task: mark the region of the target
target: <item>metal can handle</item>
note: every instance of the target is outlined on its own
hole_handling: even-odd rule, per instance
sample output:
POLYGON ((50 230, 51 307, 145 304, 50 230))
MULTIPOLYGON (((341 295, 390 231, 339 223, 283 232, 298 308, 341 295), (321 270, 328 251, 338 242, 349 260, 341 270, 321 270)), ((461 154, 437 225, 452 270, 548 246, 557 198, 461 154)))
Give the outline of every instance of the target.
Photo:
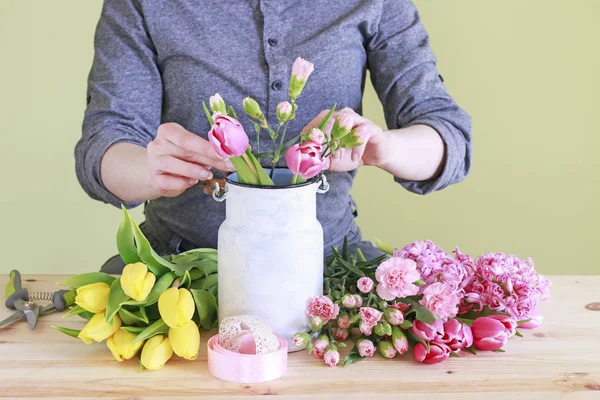
POLYGON ((317 193, 322 194, 327 193, 330 187, 330 186, 325 175, 323 173, 321 176, 321 179, 317 188, 317 193))
POLYGON ((226 199, 227 195, 227 186, 225 185, 222 192, 219 184, 216 180, 213 185, 214 189, 212 195, 213 199, 218 202, 222 202, 226 199))

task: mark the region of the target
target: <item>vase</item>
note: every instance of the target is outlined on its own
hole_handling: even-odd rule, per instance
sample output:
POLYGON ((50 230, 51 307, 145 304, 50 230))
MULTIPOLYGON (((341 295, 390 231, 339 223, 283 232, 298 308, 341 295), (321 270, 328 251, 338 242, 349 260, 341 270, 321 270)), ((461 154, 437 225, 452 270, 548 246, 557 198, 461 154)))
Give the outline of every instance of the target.
POLYGON ((218 231, 218 321, 231 316, 244 315, 255 315, 269 324, 275 332, 287 341, 289 351, 301 350, 290 341, 295 333, 311 331, 306 313, 306 303, 310 297, 323 295, 323 230, 316 216, 316 196, 329 190, 325 175, 320 175, 302 184, 290 185, 292 174, 288 169, 276 169, 273 176, 274 186, 257 186, 238 183, 236 173, 227 176, 224 193, 216 183, 213 197, 218 201, 226 200, 226 218, 218 231))

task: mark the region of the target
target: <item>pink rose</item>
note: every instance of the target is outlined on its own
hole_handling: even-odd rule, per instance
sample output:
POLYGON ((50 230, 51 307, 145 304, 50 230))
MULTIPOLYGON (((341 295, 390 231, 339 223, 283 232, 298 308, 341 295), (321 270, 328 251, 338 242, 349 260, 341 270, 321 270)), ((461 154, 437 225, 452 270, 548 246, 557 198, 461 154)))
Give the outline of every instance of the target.
POLYGON ((329 340, 324 340, 327 338, 323 338, 321 337, 317 339, 316 339, 313 344, 313 354, 318 358, 323 359, 325 352, 326 352, 329 345, 329 340))
POLYGON ((502 321, 495 315, 485 317, 480 317, 475 320, 471 328, 474 340, 475 347, 480 350, 497 350, 503 347, 511 335, 513 323, 516 327, 516 323, 513 319, 512 323, 506 320, 502 321))
POLYGON ((449 357, 451 351, 450 347, 442 343, 438 343, 432 342, 430 345, 430 350, 428 353, 426 346, 421 343, 417 343, 414 349, 414 357, 416 361, 422 362, 426 364, 433 364, 441 362, 445 360, 449 357))
POLYGON ((373 326, 370 325, 363 321, 361 321, 359 325, 359 328, 360 332, 366 336, 370 336, 372 334, 373 326))
POLYGON ((458 306, 460 299, 456 291, 445 284, 440 282, 436 282, 428 286, 423 292, 423 298, 419 303, 429 309, 443 320, 455 317, 458 311, 458 306))
POLYGON ((346 329, 350 328, 350 317, 347 313, 343 313, 345 314, 340 315, 337 320, 338 327, 346 329))
POLYGON ((349 330, 345 328, 341 328, 339 327, 335 329, 334 336, 335 340, 339 342, 343 342, 347 340, 349 335, 349 330))
POLYGON ((377 294, 383 299, 389 301, 393 300, 398 297, 403 298, 409 296, 416 295, 420 288, 413 283, 420 279, 420 275, 416 268, 416 264, 414 261, 397 257, 392 257, 380 265, 376 271, 376 278, 379 283, 377 287, 377 294))
POLYGON ((294 62, 292 66, 292 75, 297 77, 298 80, 307 80, 308 78, 314 70, 314 65, 306 60, 302 58, 298 57, 294 62))
POLYGON ((309 179, 319 174, 326 167, 326 161, 321 156, 322 148, 320 144, 313 142, 305 142, 291 146, 286 152, 286 162, 289 169, 293 173, 300 176, 305 179, 309 179))
POLYGON ((373 289, 374 283, 372 279, 368 277, 361 277, 357 282, 357 286, 358 290, 365 294, 370 292, 373 289))
POLYGON ((337 318, 339 311, 339 306, 333 303, 332 300, 325 296, 320 296, 311 298, 307 303, 307 307, 306 312, 307 316, 311 318, 317 316, 323 318, 323 324, 327 324, 331 319, 337 318))
POLYGON ((452 319, 444 324, 444 335, 440 338, 436 339, 436 342, 440 342, 449 346, 451 350, 457 352, 466 347, 470 347, 473 343, 473 337, 471 329, 468 325, 462 323, 455 319, 452 319))
POLYGON ((383 314, 383 313, 373 308, 369 307, 361 307, 360 311, 361 319, 364 323, 371 327, 374 327, 378 323, 381 318, 383 314))
POLYGON ((331 366, 329 367, 334 367, 339 363, 340 355, 335 346, 330 346, 330 348, 328 349, 324 355, 324 359, 327 365, 331 366))
POLYGON ((443 324, 441 320, 437 320, 431 324, 427 323, 417 320, 415 320, 413 324, 412 331, 416 336, 426 341, 430 341, 443 336, 444 334, 444 329, 443 324))
POLYGON ((372 341, 367 339, 360 339, 357 343, 358 351, 361 357, 372 357, 375 351, 375 347, 372 341))
POLYGON ((236 119, 223 114, 215 114, 213 117, 214 123, 208 135, 209 140, 217 154, 225 158, 238 157, 243 155, 246 151, 249 145, 249 139, 241 124, 236 119))

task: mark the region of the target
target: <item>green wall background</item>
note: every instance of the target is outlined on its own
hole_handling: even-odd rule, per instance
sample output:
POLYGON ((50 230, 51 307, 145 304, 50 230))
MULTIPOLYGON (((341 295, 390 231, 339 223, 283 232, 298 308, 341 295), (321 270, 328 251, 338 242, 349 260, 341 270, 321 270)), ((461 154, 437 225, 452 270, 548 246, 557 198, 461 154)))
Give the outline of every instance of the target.
MULTIPOLYGON (((439 60, 439 68, 453 97, 472 114, 474 122, 474 166, 467 181, 426 197, 408 193, 383 172, 367 168, 361 170, 353 192, 360 206, 359 222, 367 239, 377 236, 400 247, 411 240, 430 238, 450 252, 457 244, 463 252, 475 255, 488 251, 502 251, 533 258, 539 271, 549 274, 591 274, 600 272, 595 256, 599 235, 600 133, 598 126, 600 82, 600 23, 600 0, 527 0, 416 0, 439 60)), ((76 183, 72 149, 78 139, 85 102, 85 84, 93 53, 92 40, 102 0, 0 0, 0 175, 1 179, 0 240, 3 257, 1 274, 18 267, 24 273, 72 273, 96 270, 107 257, 116 252, 115 235, 120 219, 119 211, 88 198, 76 183)), ((384 126, 381 107, 369 84, 365 98, 365 115, 384 126)), ((138 222, 143 220, 140 208, 132 213, 138 222)))

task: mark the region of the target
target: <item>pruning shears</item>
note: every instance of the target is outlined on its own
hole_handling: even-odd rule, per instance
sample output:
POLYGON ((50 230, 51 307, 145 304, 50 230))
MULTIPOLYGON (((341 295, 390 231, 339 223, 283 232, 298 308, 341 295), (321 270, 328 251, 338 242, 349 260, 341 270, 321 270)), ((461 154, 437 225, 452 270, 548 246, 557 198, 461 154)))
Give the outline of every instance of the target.
POLYGON ((21 274, 16 269, 10 272, 5 294, 5 306, 10 309, 17 310, 13 314, 0 323, 0 328, 26 318, 32 330, 34 330, 40 316, 46 315, 56 311, 62 311, 74 304, 76 295, 75 289, 67 290, 59 290, 55 292, 35 292, 29 293, 27 289, 22 287, 21 274), (41 306, 34 301, 52 301, 47 305, 41 306))

